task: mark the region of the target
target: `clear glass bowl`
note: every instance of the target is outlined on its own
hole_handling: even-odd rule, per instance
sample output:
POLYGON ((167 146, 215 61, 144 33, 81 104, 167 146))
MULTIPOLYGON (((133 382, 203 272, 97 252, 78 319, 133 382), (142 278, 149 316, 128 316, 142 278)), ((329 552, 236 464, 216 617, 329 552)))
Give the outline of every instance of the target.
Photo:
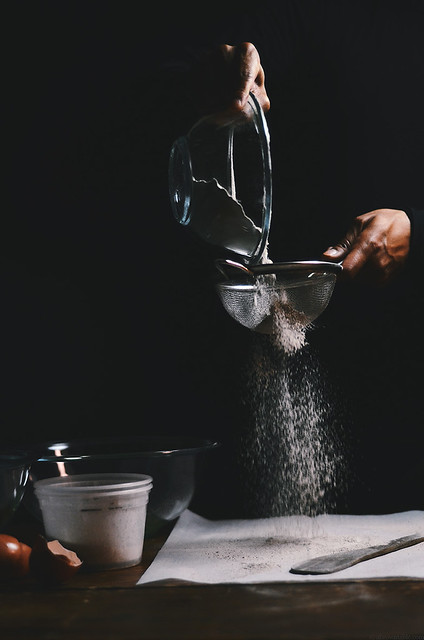
POLYGON ((219 250, 225 250, 247 264, 259 263, 267 245, 271 215, 271 162, 268 127, 263 112, 255 97, 251 94, 245 111, 230 121, 213 115, 201 119, 188 133, 175 141, 171 150, 169 162, 169 190, 174 217, 183 225, 189 228, 198 238, 219 250))
POLYGON ((41 512, 33 490, 34 483, 42 479, 60 476, 99 473, 134 473, 148 475, 154 479, 147 509, 146 535, 152 535, 162 528, 165 524, 177 518, 190 503, 193 497, 196 485, 196 471, 201 455, 217 447, 218 443, 214 441, 192 437, 160 436, 127 438, 111 438, 79 440, 66 442, 49 442, 36 446, 37 458, 31 467, 30 482, 25 497, 25 504, 36 517, 41 519, 41 512))
POLYGON ((32 458, 28 452, 19 450, 0 450, 0 531, 10 521, 21 502, 24 495, 27 484, 32 458))

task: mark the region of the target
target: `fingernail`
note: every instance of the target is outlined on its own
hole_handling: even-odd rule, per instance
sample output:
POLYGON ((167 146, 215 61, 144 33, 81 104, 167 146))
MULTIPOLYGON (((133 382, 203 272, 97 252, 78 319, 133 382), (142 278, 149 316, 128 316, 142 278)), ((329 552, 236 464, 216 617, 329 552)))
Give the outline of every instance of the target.
POLYGON ((329 247, 324 253, 325 255, 332 256, 336 256, 340 253, 339 252, 336 248, 332 247, 329 247))

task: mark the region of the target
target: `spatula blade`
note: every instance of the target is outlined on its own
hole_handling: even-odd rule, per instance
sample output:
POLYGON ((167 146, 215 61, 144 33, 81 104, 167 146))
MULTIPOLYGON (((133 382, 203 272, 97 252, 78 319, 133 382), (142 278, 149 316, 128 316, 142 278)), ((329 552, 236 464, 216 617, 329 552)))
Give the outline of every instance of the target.
POLYGON ((424 541, 424 536, 415 534, 392 540, 386 544, 372 546, 365 548, 340 552, 333 554, 325 555, 308 560, 292 568, 290 572, 294 574, 313 575, 327 574, 339 571, 369 559, 384 555, 398 550, 404 548, 418 544, 424 541))

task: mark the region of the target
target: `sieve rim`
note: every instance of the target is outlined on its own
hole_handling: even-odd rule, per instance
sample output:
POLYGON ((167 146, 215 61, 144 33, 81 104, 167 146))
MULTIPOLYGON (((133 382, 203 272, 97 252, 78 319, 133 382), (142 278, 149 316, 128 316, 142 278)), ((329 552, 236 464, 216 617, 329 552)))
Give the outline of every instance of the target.
POLYGON ((259 264, 253 266, 249 266, 249 270, 255 275, 262 275, 287 271, 300 272, 328 272, 337 273, 341 272, 343 268, 341 264, 332 262, 316 260, 303 260, 301 261, 282 262, 259 264))

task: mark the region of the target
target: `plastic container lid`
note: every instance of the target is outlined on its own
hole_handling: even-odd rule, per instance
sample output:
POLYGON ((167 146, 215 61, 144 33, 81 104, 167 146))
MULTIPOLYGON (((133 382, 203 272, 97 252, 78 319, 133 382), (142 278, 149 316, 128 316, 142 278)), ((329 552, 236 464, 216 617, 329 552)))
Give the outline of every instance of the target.
POLYGON ((125 493, 143 490, 148 491, 152 488, 152 480, 151 476, 140 474, 112 473, 108 474, 84 474, 73 476, 63 476, 45 479, 37 481, 34 486, 37 495, 74 496, 78 494, 82 495, 96 493, 96 494, 125 493))

